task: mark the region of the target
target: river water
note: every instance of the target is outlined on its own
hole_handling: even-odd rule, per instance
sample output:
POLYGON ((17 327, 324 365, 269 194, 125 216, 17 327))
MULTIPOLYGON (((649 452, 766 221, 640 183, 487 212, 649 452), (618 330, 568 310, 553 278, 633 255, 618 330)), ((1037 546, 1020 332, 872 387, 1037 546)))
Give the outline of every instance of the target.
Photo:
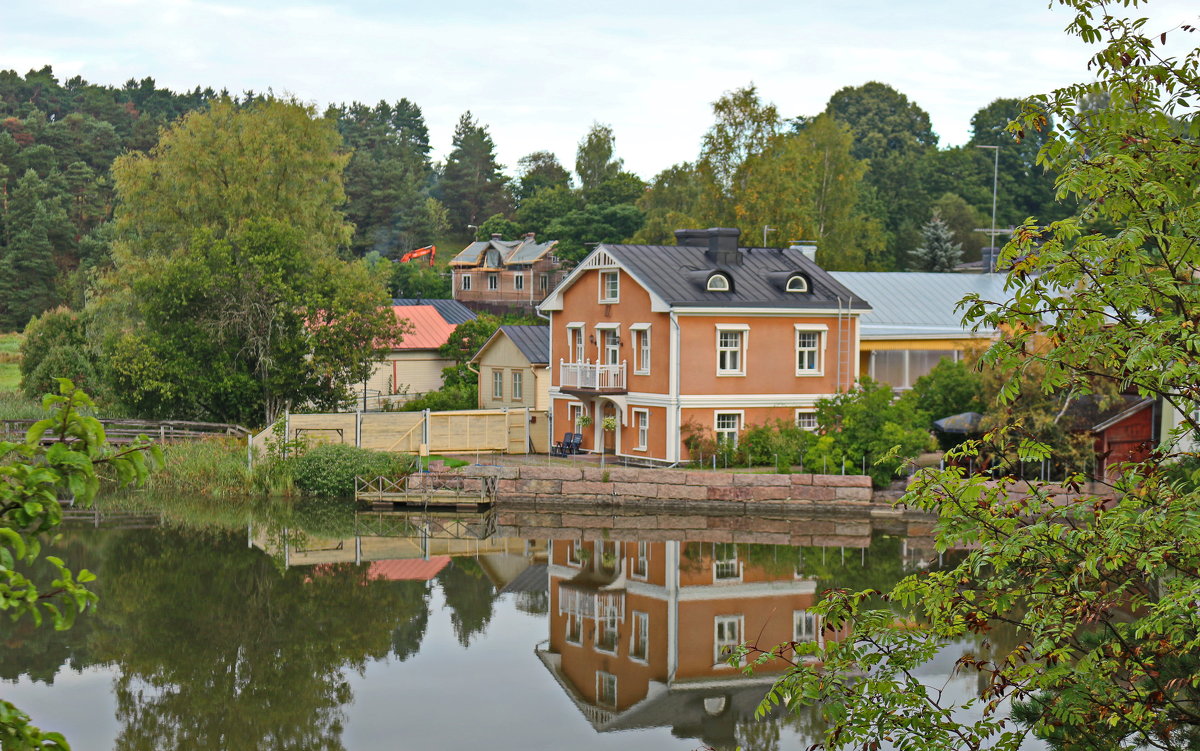
MULTIPOLYGON (((68 522, 56 550, 71 566, 95 571, 101 606, 66 632, 5 622, 0 628, 0 695, 27 711, 41 728, 62 731, 76 749, 348 749, 765 749, 803 748, 818 739, 819 721, 813 712, 755 720, 754 709, 778 670, 744 676, 720 657, 724 645, 747 641, 769 646, 791 640, 839 638, 808 610, 825 587, 885 588, 918 567, 937 565, 919 521, 865 517, 699 515, 665 511, 637 514, 547 507, 475 513, 356 512, 343 503, 257 504, 135 497, 104 502, 98 512, 68 522)), ((929 667, 926 676, 964 698, 976 692, 975 677, 953 675, 953 661, 975 647, 964 643, 950 648, 929 667)))

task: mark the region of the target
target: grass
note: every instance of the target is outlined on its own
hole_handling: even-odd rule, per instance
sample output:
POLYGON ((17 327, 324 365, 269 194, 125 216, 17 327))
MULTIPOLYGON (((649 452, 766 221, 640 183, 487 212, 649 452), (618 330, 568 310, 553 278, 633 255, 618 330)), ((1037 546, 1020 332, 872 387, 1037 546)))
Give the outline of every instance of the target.
POLYGON ((17 390, 20 383, 19 362, 20 358, 19 348, 24 335, 17 333, 5 333, 0 335, 0 392, 17 390))
POLYGON ((450 457, 446 457, 439 455, 431 455, 421 460, 421 464, 420 471, 428 471, 429 461, 443 461, 446 468, 451 469, 469 465, 469 462, 461 459, 450 457))

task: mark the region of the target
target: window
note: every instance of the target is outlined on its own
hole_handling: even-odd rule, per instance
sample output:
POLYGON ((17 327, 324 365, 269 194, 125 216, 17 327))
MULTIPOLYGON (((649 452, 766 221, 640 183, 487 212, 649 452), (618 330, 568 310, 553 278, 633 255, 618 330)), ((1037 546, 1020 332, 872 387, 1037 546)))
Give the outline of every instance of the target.
POLYGON ((809 288, 807 280, 803 275, 795 274, 788 278, 785 288, 787 292, 795 292, 799 293, 808 292, 809 288))
POLYGON ((619 301, 619 272, 615 270, 603 271, 599 273, 600 287, 600 303, 615 303, 619 301))
POLYGON ((461 289, 465 291, 470 291, 472 288, 472 280, 471 275, 467 274, 463 274, 461 278, 461 289))
POLYGON ((580 552, 583 545, 583 541, 573 541, 567 543, 567 564, 573 566, 582 566, 582 560, 580 552))
POLYGON ((714 620, 715 641, 714 652, 714 664, 720 666, 727 666, 726 661, 734 648, 742 643, 742 633, 743 617, 739 615, 717 616, 714 620))
POLYGON ((502 370, 494 369, 492 372, 492 395, 494 399, 503 400, 504 396, 504 375, 502 370))
POLYGON ((817 619, 816 615, 806 610, 795 610, 793 614, 793 641, 799 642, 816 640, 817 635, 817 619))
POLYGON ((713 569, 714 581, 733 581, 740 580, 742 570, 738 556, 737 545, 732 543, 716 543, 714 547, 713 569))
POLYGON ((615 365, 619 363, 620 353, 620 335, 617 329, 610 328, 602 329, 603 349, 603 364, 615 365))
POLYGON ((523 375, 522 371, 512 371, 512 401, 518 401, 523 399, 523 375))
POLYGON ((648 446, 649 411, 644 409, 633 409, 637 433, 637 444, 633 450, 646 450, 648 446))
POLYGON ((567 642, 573 644, 578 645, 582 645, 582 626, 583 618, 577 613, 568 613, 566 619, 566 632, 565 637, 567 642))
POLYGON ((717 329, 717 375, 745 375, 745 347, 748 331, 741 329, 717 329))
POLYGON ((489 273, 487 276, 487 290, 498 290, 499 286, 498 275, 494 273, 489 273))
POLYGON ((629 655, 631 659, 646 662, 648 657, 649 617, 648 613, 633 610, 633 626, 631 636, 629 655))
POLYGON ((706 286, 707 291, 717 291, 726 292, 730 290, 730 281, 728 277, 723 274, 717 273, 709 277, 706 286))
POLYGON ((635 324, 631 327, 634 332, 634 347, 635 365, 634 370, 636 374, 648 375, 650 371, 651 355, 649 326, 645 324, 635 324))
POLYGON ((613 707, 617 706, 617 676, 603 671, 597 671, 596 676, 596 690, 597 704, 613 707))
POLYGON ((520 291, 524 289, 524 277, 519 274, 514 277, 513 282, 515 290, 520 291))
POLYGON ((580 420, 584 413, 582 404, 575 402, 568 405, 568 413, 569 429, 579 431, 580 429, 580 420))
POLYGON ((617 607, 613 605, 606 605, 596 619, 596 630, 595 647, 597 651, 613 654, 617 653, 619 620, 617 607))
POLYGON ((736 448, 738 442, 738 436, 741 431, 742 414, 738 412, 719 412, 715 414, 714 429, 718 442, 728 444, 736 448))
POLYGON ((818 428, 817 417, 816 413, 797 410, 795 416, 796 426, 803 430, 814 431, 818 428))
POLYGON ((544 292, 548 291, 549 283, 549 274, 544 273, 540 275, 539 282, 540 291, 544 292))
POLYGON ((907 389, 912 387, 918 378, 929 373, 942 359, 961 360, 961 352, 950 350, 886 350, 872 352, 869 369, 871 377, 896 389, 907 389))
POLYGON ((821 332, 796 330, 796 356, 797 360, 796 371, 798 375, 813 374, 820 374, 822 370, 821 355, 823 336, 821 332))
POLYGON ((631 572, 631 576, 635 578, 645 579, 648 575, 649 543, 642 541, 638 545, 631 572))
POLYGON ((584 361, 585 357, 583 330, 583 324, 573 324, 568 329, 568 336, 569 360, 573 362, 580 363, 584 361))

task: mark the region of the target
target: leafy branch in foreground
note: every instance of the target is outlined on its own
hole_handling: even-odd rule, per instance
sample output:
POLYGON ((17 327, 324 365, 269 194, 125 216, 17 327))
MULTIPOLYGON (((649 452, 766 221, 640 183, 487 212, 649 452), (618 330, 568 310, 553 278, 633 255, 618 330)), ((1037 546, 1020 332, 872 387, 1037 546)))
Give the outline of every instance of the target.
MULTIPOLYGON (((1010 129, 1019 139, 1056 122, 1039 154, 1039 164, 1058 172, 1058 196, 1079 201, 1080 214, 1042 227, 1028 219, 1003 252, 1010 269, 1007 301, 965 300, 966 319, 1006 332, 982 360, 1011 375, 1000 401, 1011 403, 1039 371, 1035 389, 1091 394, 1106 380, 1123 392, 1158 398, 1181 425, 1145 458, 1111 462, 1090 479, 1076 474, 1057 487, 968 475, 958 468, 918 473, 901 503, 935 514, 937 549, 964 551, 960 563, 944 570, 915 573, 885 594, 886 609, 871 605, 863 594, 833 593, 814 609, 837 634, 780 679, 767 700, 796 710, 816 705, 827 722, 824 748, 987 749, 1015 751, 1032 735, 1062 750, 1200 749, 1200 481, 1194 448, 1200 427, 1200 203, 1195 189, 1200 166, 1200 121, 1192 104, 1200 93, 1200 48, 1172 58, 1164 49, 1168 37, 1194 31, 1191 25, 1150 34, 1143 19, 1123 18, 1101 0, 1059 0, 1075 14, 1069 32, 1100 48, 1089 63, 1098 80, 1034 98, 1010 129), (930 683, 921 667, 955 649, 964 650, 956 669, 977 676, 978 694, 966 697, 930 683)), ((1003 425, 983 442, 966 442, 951 455, 962 465, 985 449, 1006 461, 1047 459, 1048 446, 1003 425)))
MULTIPOLYGON (((43 406, 50 415, 30 427, 23 442, 0 441, 0 612, 13 621, 28 616, 39 626, 47 615, 59 631, 70 628, 77 615, 94 607, 98 597, 85 586, 96 578, 86 568, 74 573, 58 556, 42 556, 43 544, 51 539, 62 518, 60 499, 64 494, 85 505, 92 503, 104 475, 122 484, 139 484, 162 463, 162 451, 143 436, 123 448, 108 445, 101 421, 82 412, 94 406, 90 398, 66 379, 59 379, 59 394, 45 396, 43 406), (41 558, 52 566, 56 575, 47 588, 38 584, 25 573, 41 558)), ((27 715, 0 699, 0 749, 69 749, 65 740, 59 733, 44 733, 29 724, 27 715)))

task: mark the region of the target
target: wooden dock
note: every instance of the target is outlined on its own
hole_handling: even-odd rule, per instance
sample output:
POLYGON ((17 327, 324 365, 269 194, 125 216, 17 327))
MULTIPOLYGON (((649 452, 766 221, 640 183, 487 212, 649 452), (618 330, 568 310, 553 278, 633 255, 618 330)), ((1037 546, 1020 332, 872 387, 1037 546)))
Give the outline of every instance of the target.
POLYGON ((402 478, 357 476, 355 482, 355 501, 372 504, 387 504, 394 508, 408 508, 451 507, 463 509, 481 509, 490 508, 494 502, 496 493, 496 477, 469 477, 448 473, 416 473, 402 478))

